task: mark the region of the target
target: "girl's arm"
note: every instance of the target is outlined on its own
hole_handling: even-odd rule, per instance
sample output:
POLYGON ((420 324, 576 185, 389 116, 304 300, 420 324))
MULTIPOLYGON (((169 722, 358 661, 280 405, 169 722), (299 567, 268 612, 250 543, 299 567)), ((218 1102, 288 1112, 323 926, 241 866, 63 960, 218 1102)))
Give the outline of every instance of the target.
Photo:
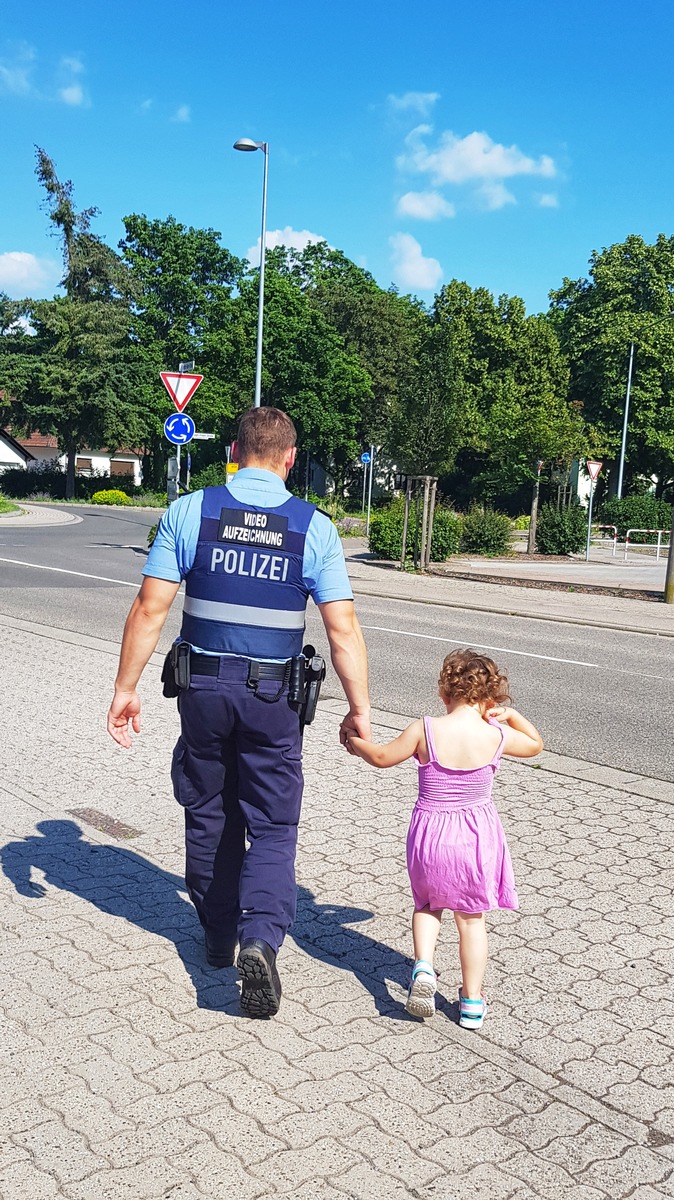
POLYGON ((409 726, 395 739, 391 742, 383 745, 378 745, 353 735, 348 735, 348 748, 358 756, 371 765, 381 768, 389 767, 399 764, 413 756, 421 749, 425 749, 425 737, 422 719, 418 719, 409 726))
POLYGON ((543 741, 539 732, 517 709, 509 708, 495 708, 489 711, 487 716, 494 717, 506 725, 503 752, 508 755, 520 758, 533 757, 543 750, 543 741))

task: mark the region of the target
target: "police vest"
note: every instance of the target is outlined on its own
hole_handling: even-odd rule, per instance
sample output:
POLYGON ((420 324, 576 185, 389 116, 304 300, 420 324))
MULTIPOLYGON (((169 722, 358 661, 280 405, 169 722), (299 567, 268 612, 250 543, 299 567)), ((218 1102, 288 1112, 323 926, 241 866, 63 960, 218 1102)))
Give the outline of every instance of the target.
POLYGON ((301 653, 308 591, 302 572, 306 534, 316 506, 294 497, 272 510, 238 501, 226 486, 204 488, 200 529, 194 563, 187 575, 181 638, 204 651, 255 658, 286 659, 301 653))

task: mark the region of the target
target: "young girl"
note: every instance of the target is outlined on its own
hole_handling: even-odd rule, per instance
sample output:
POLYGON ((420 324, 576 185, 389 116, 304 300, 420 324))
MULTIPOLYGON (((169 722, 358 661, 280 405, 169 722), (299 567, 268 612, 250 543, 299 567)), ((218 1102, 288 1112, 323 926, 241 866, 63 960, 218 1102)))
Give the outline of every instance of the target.
POLYGON ((462 984, 459 994, 460 1025, 477 1030, 483 1024, 486 1006, 482 988, 487 959, 486 909, 518 907, 512 865, 502 825, 491 797, 494 776, 502 753, 522 758, 536 756, 544 745, 535 727, 514 709, 503 706, 509 698, 507 679, 491 659, 468 649, 451 652, 444 660, 439 680, 439 693, 446 710, 444 717, 418 719, 393 741, 381 746, 350 735, 347 748, 375 767, 390 767, 413 757, 419 762, 419 795, 413 811, 407 839, 407 861, 414 903, 412 926, 415 960, 405 1008, 418 1018, 434 1016, 436 983, 433 958, 443 910, 451 908, 458 929, 462 984))

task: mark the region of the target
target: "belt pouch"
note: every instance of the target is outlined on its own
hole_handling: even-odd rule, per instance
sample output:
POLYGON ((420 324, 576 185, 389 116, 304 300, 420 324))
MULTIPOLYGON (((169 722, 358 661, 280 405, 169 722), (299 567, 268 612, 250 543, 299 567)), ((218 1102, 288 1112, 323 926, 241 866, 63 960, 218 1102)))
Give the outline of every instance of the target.
POLYGON ((176 684, 173 664, 172 659, 172 651, 169 651, 166 656, 164 662, 161 675, 162 689, 164 698, 176 698, 179 694, 179 689, 176 684))

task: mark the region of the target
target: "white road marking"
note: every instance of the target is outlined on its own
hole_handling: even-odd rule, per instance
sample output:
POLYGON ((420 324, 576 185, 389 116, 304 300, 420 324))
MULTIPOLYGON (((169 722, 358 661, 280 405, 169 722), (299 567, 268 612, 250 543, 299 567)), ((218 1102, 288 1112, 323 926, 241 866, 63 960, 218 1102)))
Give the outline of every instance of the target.
POLYGON ((0 562, 10 563, 27 567, 31 567, 59 573, 64 573, 69 575, 106 582, 138 589, 139 585, 137 582, 124 581, 76 571, 60 568, 5 558, 0 558, 0 562))
MULTIPOLYGON (((479 642, 474 642, 471 644, 480 649, 492 651, 571 665, 576 665, 587 668, 601 669, 600 664, 576 660, 572 660, 497 646, 492 646, 479 642)), ((385 627, 362 624, 362 628, 404 636, 464 646, 467 644, 464 638, 460 640, 418 633, 385 627)))

